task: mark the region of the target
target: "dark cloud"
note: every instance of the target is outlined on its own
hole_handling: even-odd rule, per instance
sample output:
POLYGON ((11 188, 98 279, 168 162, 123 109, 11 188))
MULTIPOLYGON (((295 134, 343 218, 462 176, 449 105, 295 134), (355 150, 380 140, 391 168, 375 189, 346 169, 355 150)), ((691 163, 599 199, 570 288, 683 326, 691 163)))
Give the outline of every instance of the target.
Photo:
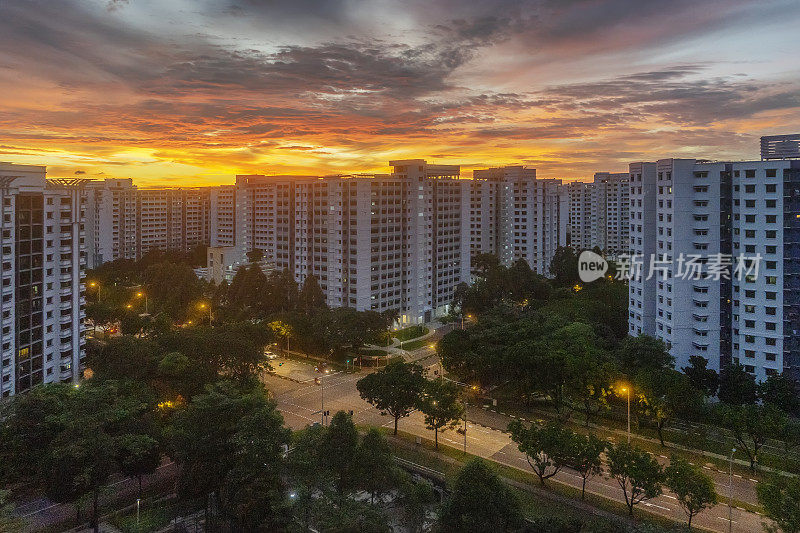
MULTIPOLYGON (((0 4, 0 91, 17 89, 23 79, 48 96, 49 108, 19 95, 0 105, 0 138, 9 140, 2 152, 36 157, 63 146, 79 156, 115 164, 112 156, 126 148, 147 149, 165 161, 199 165, 258 162, 273 154, 328 155, 340 148, 369 158, 381 148, 430 147, 431 151, 462 157, 475 151, 508 150, 530 162, 560 155, 537 156, 524 147, 576 140, 593 151, 572 151, 583 157, 623 158, 635 152, 629 146, 655 144, 655 136, 699 147, 743 147, 753 139, 736 135, 730 123, 777 111, 788 116, 800 107, 800 82, 721 74, 705 59, 636 69, 624 59, 654 55, 665 44, 731 30, 782 8, 785 17, 796 15, 799 5, 782 0, 771 0, 765 5, 735 0, 649 2, 548 0, 522 2, 497 0, 469 4, 455 0, 411 1, 398 6, 348 0, 312 1, 202 0, 190 11, 174 11, 174 33, 149 27, 142 6, 122 0, 95 4, 80 1, 8 0, 0 4), (607 59, 617 54, 619 63, 601 79, 559 78, 562 63, 607 59), (550 62, 552 74, 528 83, 528 70, 550 62), (608 151, 601 138, 620 146, 608 151), (239 36, 233 29, 254 30, 239 36), (294 28, 297 38, 284 37, 294 28)), ((158 6, 168 13, 169 1, 158 6)))

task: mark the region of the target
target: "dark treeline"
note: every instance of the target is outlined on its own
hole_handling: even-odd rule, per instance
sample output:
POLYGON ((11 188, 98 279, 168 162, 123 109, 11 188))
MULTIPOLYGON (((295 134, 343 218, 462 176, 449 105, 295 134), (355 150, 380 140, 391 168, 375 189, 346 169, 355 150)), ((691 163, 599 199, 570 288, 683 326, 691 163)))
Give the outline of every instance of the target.
POLYGON ((692 357, 688 367, 678 369, 663 342, 646 336, 627 337, 627 285, 610 276, 584 285, 577 279, 577 257, 570 249, 561 248, 551 266, 551 279, 536 275, 521 261, 505 269, 493 256, 480 256, 473 262, 479 280, 470 287, 461 287, 454 305, 463 312, 476 315, 465 330, 457 329, 447 334, 437 345, 444 367, 468 383, 491 389, 498 387, 507 395, 528 404, 545 402, 562 420, 577 412, 586 423, 611 411, 611 405, 625 402, 629 386, 635 422, 653 427, 664 445, 664 430, 676 418, 714 423, 731 431, 740 449, 755 469, 760 450, 768 439, 779 439, 789 448, 800 444, 798 385, 787 375, 775 375, 760 384, 738 364, 725 367, 719 374, 706 366, 704 358, 692 357))

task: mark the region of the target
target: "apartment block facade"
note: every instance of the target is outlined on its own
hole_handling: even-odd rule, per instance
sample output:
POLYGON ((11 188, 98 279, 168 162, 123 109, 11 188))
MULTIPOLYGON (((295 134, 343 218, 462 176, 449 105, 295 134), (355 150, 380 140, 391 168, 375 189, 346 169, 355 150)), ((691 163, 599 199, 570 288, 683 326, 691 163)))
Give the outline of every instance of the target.
POLYGON ((609 257, 614 258, 628 251, 630 244, 628 217, 629 193, 628 173, 617 173, 599 172, 594 175, 594 182, 572 182, 566 186, 569 198, 569 244, 576 250, 599 248, 609 257))
POLYGON ((664 340, 680 368, 687 365, 690 355, 703 356, 716 371, 730 362, 738 362, 760 380, 780 372, 800 373, 800 352, 797 339, 800 328, 800 175, 800 160, 712 162, 689 159, 663 159, 655 162, 630 164, 630 220, 631 252, 643 256, 640 272, 629 284, 629 326, 631 335, 648 334, 664 340))
POLYGON ((0 319, 0 396, 5 397, 24 392, 40 383, 77 382, 80 376, 85 352, 84 326, 85 310, 83 277, 86 263, 84 213, 86 202, 85 180, 46 180, 45 167, 0 163, 0 204, 3 213, 0 231, 0 245, 2 253, 2 297, 0 319))
POLYGON ((469 248, 462 245, 462 188, 458 166, 429 164, 423 160, 391 161, 391 174, 330 176, 324 177, 243 175, 236 178, 236 246, 242 254, 257 248, 265 254, 265 260, 280 270, 288 269, 300 284, 309 275, 316 276, 330 306, 347 306, 362 310, 385 311, 391 309, 401 311, 400 323, 416 323, 430 320, 448 308, 457 284, 469 277, 469 248))
MULTIPOLYGON (((196 246, 209 244, 212 233, 211 220, 212 188, 137 188, 130 179, 107 179, 100 181, 91 181, 86 184, 87 196, 86 223, 89 236, 87 246, 89 268, 95 268, 105 262, 117 259, 138 259, 151 250, 189 250, 196 246)), ((224 225, 226 221, 224 216, 220 219, 224 225)), ((225 236, 225 232, 220 230, 220 235, 225 236)))
POLYGON ((536 273, 547 275, 551 261, 557 247, 567 245, 569 196, 567 188, 558 179, 537 179, 535 169, 518 166, 508 166, 473 171, 473 178, 463 185, 469 195, 469 206, 465 205, 464 220, 469 222, 469 247, 472 256, 484 253, 496 254, 503 265, 509 266, 519 259, 524 259, 536 273))

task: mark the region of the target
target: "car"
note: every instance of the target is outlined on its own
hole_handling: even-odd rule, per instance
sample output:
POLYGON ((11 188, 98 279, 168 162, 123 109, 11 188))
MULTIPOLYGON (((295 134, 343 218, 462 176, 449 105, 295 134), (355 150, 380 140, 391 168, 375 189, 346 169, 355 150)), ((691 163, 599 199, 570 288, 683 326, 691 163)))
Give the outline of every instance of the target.
POLYGON ((264 353, 265 357, 268 359, 272 360, 277 358, 279 356, 273 352, 269 350, 265 350, 264 353))

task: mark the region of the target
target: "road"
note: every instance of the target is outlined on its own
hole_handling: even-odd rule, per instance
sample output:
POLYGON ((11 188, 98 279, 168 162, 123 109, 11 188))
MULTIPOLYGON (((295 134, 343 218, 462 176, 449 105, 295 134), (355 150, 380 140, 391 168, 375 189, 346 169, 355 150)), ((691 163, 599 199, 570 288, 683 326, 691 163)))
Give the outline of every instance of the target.
MULTIPOLYGON (((288 426, 296 430, 316 422, 322 422, 321 412, 324 393, 324 409, 332 414, 339 410, 352 411, 355 424, 392 427, 393 421, 389 415, 383 415, 359 396, 355 384, 365 373, 328 373, 322 379, 322 384, 317 384, 314 378, 323 375, 313 369, 315 365, 283 360, 284 366, 274 365, 277 375, 265 375, 265 383, 272 392, 288 426)), ((490 410, 476 407, 468 411, 467 452, 509 466, 532 472, 523 453, 519 451, 504 429, 512 418, 490 410)), ((728 505, 718 505, 695 518, 692 525, 723 533, 728 531, 728 505)), ((673 495, 666 494, 639 505, 655 513, 680 521, 685 521, 686 517, 673 495)), ((740 533, 761 531, 764 517, 740 508, 733 508, 732 530, 740 533)), ((624 503, 621 490, 615 480, 600 477, 587 481, 587 491, 624 503)), ((399 430, 433 440, 433 432, 425 428, 421 413, 416 412, 399 421, 399 430)), ((733 498, 745 501, 755 501, 754 482, 744 478, 735 478, 733 498)), ((432 371, 438 364, 427 346, 408 355, 407 359, 421 361, 432 371)), ((452 430, 439 434, 439 442, 461 449, 464 443, 464 436, 452 430)), ((579 488, 582 479, 570 471, 561 471, 552 480, 579 488)), ((714 476, 719 494, 728 494, 728 477, 714 470, 706 470, 714 476)), ((662 456, 659 460, 666 463, 666 458, 662 456)))
MULTIPOLYGON (((15 516, 19 516, 25 520, 24 532, 33 532, 52 527, 73 521, 76 516, 76 509, 74 504, 63 504, 55 503, 45 497, 17 505, 14 511, 15 516)), ((125 478, 121 476, 115 476, 102 493, 100 499, 100 513, 108 512, 108 501, 128 501, 125 505, 134 503, 138 492, 138 482, 133 478, 125 478)), ((166 458, 153 475, 143 477, 142 489, 146 492, 148 488, 172 483, 177 471, 174 463, 166 458)), ((85 519, 91 511, 89 503, 83 505, 82 515, 85 519)))

